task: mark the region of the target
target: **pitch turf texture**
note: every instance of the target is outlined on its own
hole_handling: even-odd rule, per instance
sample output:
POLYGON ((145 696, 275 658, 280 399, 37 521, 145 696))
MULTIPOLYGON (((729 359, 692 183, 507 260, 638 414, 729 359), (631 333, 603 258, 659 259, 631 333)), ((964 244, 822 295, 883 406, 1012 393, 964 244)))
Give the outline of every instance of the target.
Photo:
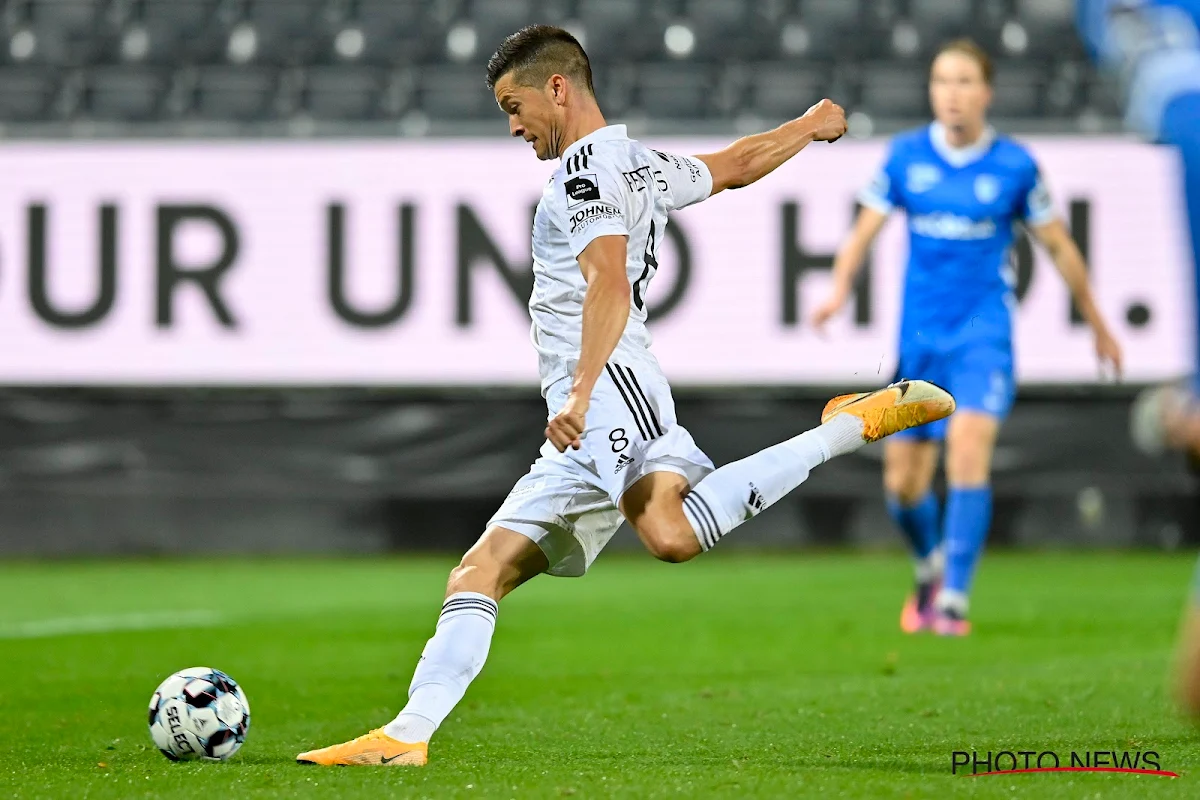
POLYGON ((1164 682, 1193 559, 1180 555, 992 555, 984 563, 975 598, 977 634, 966 640, 905 637, 897 631, 898 605, 907 586, 907 567, 900 557, 845 555, 715 556, 674 567, 640 557, 605 557, 585 580, 537 579, 503 603, 488 666, 436 738, 426 769, 318 768, 293 764, 296 752, 349 738, 391 718, 404 698, 412 666, 433 626, 449 561, 437 559, 40 563, 0 564, 0 797, 435 797, 1200 797, 1200 736, 1171 710, 1164 682), (247 745, 227 763, 169 763, 149 744, 144 709, 156 684, 172 671, 198 664, 232 673, 248 693, 253 715, 247 745), (969 778, 951 776, 951 752, 970 751, 1158 751, 1162 769, 1182 773, 1182 778, 1066 773, 969 778))

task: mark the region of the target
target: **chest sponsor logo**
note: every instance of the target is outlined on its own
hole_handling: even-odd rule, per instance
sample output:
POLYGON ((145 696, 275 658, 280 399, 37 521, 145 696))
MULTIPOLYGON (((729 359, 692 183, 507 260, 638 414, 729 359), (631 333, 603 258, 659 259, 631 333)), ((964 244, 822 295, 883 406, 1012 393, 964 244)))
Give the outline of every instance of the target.
POLYGON ((996 236, 997 226, 991 218, 976 221, 968 217, 943 213, 934 213, 910 217, 910 229, 915 234, 931 238, 947 240, 980 240, 996 236))
POLYGON ((577 211, 569 217, 570 227, 570 233, 574 234, 597 221, 604 219, 618 219, 622 217, 622 210, 614 205, 602 202, 596 202, 577 211))

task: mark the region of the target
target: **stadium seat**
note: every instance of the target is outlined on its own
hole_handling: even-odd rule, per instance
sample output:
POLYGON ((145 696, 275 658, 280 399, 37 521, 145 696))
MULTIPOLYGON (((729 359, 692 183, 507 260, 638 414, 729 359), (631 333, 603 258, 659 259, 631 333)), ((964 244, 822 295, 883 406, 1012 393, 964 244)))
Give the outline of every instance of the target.
POLYGON ((828 77, 820 70, 796 64, 775 62, 756 65, 752 83, 754 94, 753 109, 767 118, 789 118, 801 115, 812 105, 824 97, 829 84, 828 77))
POLYGON ((1048 79, 1045 71, 1039 64, 1027 62, 1002 62, 996 64, 993 87, 993 102, 990 110, 992 115, 998 117, 1032 118, 1040 114, 1042 107, 1042 98, 1048 79))
POLYGON ((322 0, 252 0, 246 19, 255 29, 258 41, 258 60, 273 63, 298 63, 316 50, 316 44, 322 21, 318 13, 322 5, 322 0))
POLYGON ((531 0, 475 0, 471 9, 471 18, 474 23, 478 40, 477 52, 480 60, 488 58, 506 36, 531 23, 536 17, 531 0))
POLYGON ((422 108, 430 117, 449 120, 462 119, 481 119, 497 113, 494 96, 485 85, 483 72, 479 66, 431 66, 422 69, 419 82, 419 92, 422 108))
POLYGON ((798 7, 799 13, 798 20, 808 32, 808 56, 830 60, 856 56, 863 52, 863 18, 862 5, 859 0, 801 0, 798 7))
POLYGON ((1017 19, 1023 26, 1029 38, 1028 55, 1032 57, 1056 57, 1068 54, 1078 54, 1082 51, 1074 27, 1074 0, 1016 0, 1015 6, 1017 19))
POLYGON ((359 0, 349 20, 358 25, 365 34, 365 49, 362 60, 374 63, 384 64, 417 62, 434 53, 440 53, 443 43, 439 36, 433 36, 423 12, 421 0, 359 0))
POLYGON ((747 58, 761 55, 761 40, 752 27, 753 15, 746 13, 745 4, 737 0, 689 0, 684 8, 685 17, 696 38, 696 47, 694 58, 698 60, 723 60, 733 58, 747 58))
POLYGON ((603 0, 603 2, 581 2, 577 7, 585 38, 585 45, 591 60, 601 62, 619 62, 629 50, 629 39, 640 18, 639 3, 635 0, 603 0))
POLYGON ((160 71, 153 69, 122 67, 106 67, 91 69, 87 75, 85 110, 93 119, 120 121, 143 121, 153 119, 159 111, 159 106, 167 86, 167 79, 160 71))
POLYGON ((707 70, 700 69, 693 65, 645 64, 638 71, 638 105, 643 111, 650 112, 659 117, 678 119, 699 119, 708 115, 708 100, 713 87, 713 80, 707 70))
POLYGON ((932 53, 948 39, 969 35, 973 32, 972 6, 969 0, 910 0, 909 9, 909 18, 916 28, 920 36, 924 53, 932 53))
POLYGON ((334 66, 313 68, 308 71, 305 98, 305 107, 312 116, 323 119, 365 119, 376 115, 378 109, 383 80, 379 71, 368 67, 350 67, 334 66))
POLYGON ((219 17, 215 0, 142 0, 140 23, 145 27, 149 42, 148 61, 163 63, 211 63, 223 61, 226 39, 224 19, 219 17))
POLYGON ((276 71, 268 68, 241 66, 209 66, 200 69, 197 76, 195 112, 202 118, 214 120, 252 120, 273 114, 273 104, 279 84, 276 71))
POLYGON ((58 85, 58 78, 55 70, 38 67, 7 67, 0 70, 0 122, 22 122, 42 120, 48 116, 53 98, 58 85))
POLYGON ((929 115, 927 84, 927 76, 923 67, 917 67, 904 63, 885 63, 870 63, 863 68, 861 82, 861 107, 874 117, 911 119, 929 115))
POLYGON ((56 29, 70 36, 84 36, 95 31, 102 22, 101 16, 104 4, 101 0, 35 0, 30 9, 31 16, 37 26, 49 29, 56 29))
POLYGON ((593 77, 598 100, 604 113, 609 116, 625 114, 632 105, 635 86, 637 69, 630 64, 614 65, 601 62, 595 65, 593 77))
POLYGON ((37 37, 37 46, 33 60, 49 63, 81 65, 98 60, 114 39, 113 33, 102 13, 103 5, 99 0, 38 0, 24 8, 25 13, 16 16, 24 16, 31 32, 37 37))

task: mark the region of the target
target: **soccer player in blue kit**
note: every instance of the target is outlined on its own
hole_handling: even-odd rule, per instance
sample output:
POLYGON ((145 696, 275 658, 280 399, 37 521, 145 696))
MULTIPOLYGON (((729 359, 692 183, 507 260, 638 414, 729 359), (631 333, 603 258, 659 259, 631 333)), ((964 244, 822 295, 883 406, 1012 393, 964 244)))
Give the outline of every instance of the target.
POLYGON ((915 559, 916 589, 903 608, 900 626, 907 632, 930 630, 942 635, 967 635, 968 592, 991 522, 990 468, 996 437, 1015 397, 1012 318, 1015 307, 1014 282, 1009 256, 1016 224, 1023 223, 1047 250, 1094 334, 1096 355, 1119 373, 1122 353, 1092 298, 1083 257, 1053 207, 1035 161, 1022 145, 995 132, 985 121, 991 94, 992 65, 986 53, 968 39, 945 44, 931 66, 930 99, 935 119, 931 125, 896 136, 881 171, 859 198, 863 208, 834 262, 832 295, 815 312, 814 323, 819 329, 846 304, 865 255, 892 210, 906 211, 910 248, 905 280, 897 375, 939 384, 956 396, 958 411, 947 420, 889 439, 884 450, 884 482, 889 513, 910 542, 915 559), (942 439, 946 442, 947 499, 944 514, 932 489, 942 439))
MULTIPOLYGON (((1077 6, 1079 31, 1092 56, 1102 64, 1120 72, 1128 96, 1126 123, 1152 141, 1175 147, 1179 153, 1184 206, 1195 279, 1191 288, 1196 297, 1195 354, 1200 360, 1200 0, 1081 0, 1077 6)), ((1200 364, 1196 366, 1189 383, 1163 387, 1145 392, 1134 406, 1132 430, 1136 444, 1151 453, 1166 448, 1186 450, 1200 460, 1200 364)), ((1200 721, 1200 568, 1183 624, 1176 662, 1177 696, 1185 712, 1200 721)))

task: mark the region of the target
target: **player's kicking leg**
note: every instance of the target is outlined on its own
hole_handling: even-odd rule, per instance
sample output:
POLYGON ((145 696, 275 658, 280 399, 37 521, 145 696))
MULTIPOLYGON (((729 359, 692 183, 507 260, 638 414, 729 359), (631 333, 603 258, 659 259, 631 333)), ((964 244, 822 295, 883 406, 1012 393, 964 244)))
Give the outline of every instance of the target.
MULTIPOLYGON (((520 484, 500 511, 501 516, 527 502, 532 510, 539 505, 535 490, 551 486, 558 497, 556 518, 589 519, 565 539, 582 544, 581 527, 593 531, 581 565, 560 532, 548 528, 545 534, 492 527, 452 573, 435 635, 427 644, 413 678, 408 704, 392 723, 350 741, 297 755, 298 762, 326 765, 421 765, 426 764, 429 738, 463 696, 487 658, 499 600, 528 579, 549 569, 560 574, 581 574, 620 522, 609 501, 598 501, 585 483, 573 491, 572 476, 554 471, 569 460, 541 458, 530 475, 529 493, 520 484), (553 566, 545 553, 556 552, 553 566)), ((621 496, 621 510, 653 554, 664 561, 683 562, 714 546, 728 532, 783 497, 807 478, 812 467, 896 432, 948 416, 954 409, 954 400, 946 391, 922 381, 906 381, 878 391, 835 398, 825 409, 822 426, 711 472, 688 493, 688 479, 673 471, 652 471, 637 481, 621 496)))
POLYGON ((430 737, 463 696, 472 680, 479 674, 487 657, 496 621, 498 602, 513 589, 547 569, 547 560, 542 550, 528 537, 500 527, 491 527, 451 573, 444 602, 433 637, 427 642, 410 683, 408 704, 390 724, 347 742, 297 755, 297 762, 322 765, 417 766, 426 764, 430 737))
POLYGON ((832 399, 823 413, 821 426, 715 470, 689 490, 687 480, 670 472, 651 472, 632 486, 621 499, 621 510, 649 550, 658 558, 672 562, 685 561, 714 547, 724 536, 788 494, 807 478, 812 469, 833 457, 853 452, 866 444, 903 430, 947 417, 955 410, 951 394, 925 381, 904 381, 875 392, 847 395, 832 399))

